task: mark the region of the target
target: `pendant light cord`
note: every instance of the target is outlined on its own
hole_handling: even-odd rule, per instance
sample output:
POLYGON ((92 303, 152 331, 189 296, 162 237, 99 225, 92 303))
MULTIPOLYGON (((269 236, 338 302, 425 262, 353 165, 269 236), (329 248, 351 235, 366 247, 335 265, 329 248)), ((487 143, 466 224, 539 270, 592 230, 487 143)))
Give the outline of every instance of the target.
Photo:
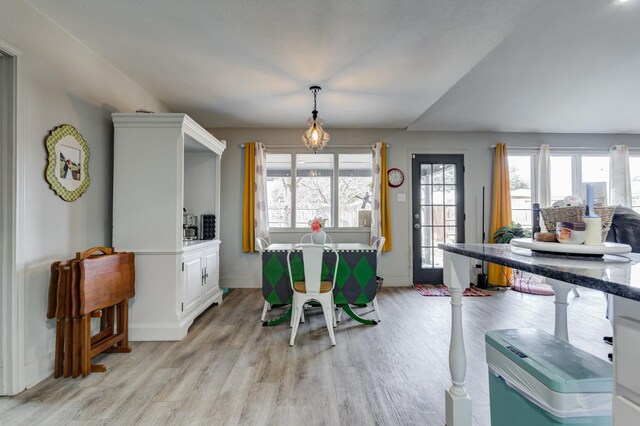
POLYGON ((317 101, 316 97, 318 92, 320 89, 316 87, 312 87, 311 91, 312 90, 314 98, 314 108, 312 112, 312 114, 314 121, 317 119, 318 112, 317 109, 317 101))

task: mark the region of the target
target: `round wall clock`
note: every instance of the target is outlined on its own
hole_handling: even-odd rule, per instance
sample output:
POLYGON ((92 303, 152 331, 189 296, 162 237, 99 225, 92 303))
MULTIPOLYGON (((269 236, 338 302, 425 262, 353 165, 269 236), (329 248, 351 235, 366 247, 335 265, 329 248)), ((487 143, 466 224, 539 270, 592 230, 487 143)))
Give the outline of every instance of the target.
POLYGON ((388 182, 389 186, 394 188, 398 187, 402 185, 404 181, 404 174, 400 169, 396 168, 392 168, 388 170, 388 182))

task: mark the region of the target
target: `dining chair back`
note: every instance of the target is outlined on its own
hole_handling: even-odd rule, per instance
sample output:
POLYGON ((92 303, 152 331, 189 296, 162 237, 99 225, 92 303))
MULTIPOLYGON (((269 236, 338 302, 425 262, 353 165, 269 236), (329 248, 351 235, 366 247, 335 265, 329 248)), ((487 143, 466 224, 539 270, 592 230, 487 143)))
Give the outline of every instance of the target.
MULTIPOLYGON (((265 238, 259 237, 255 237, 255 246, 259 253, 263 253, 267 248, 270 244, 265 238)), ((267 311, 271 311, 271 304, 265 300, 261 317, 261 321, 264 322, 266 318, 267 311)))
POLYGON ((323 231, 319 231, 314 233, 309 233, 302 236, 300 243, 311 243, 323 245, 324 244, 334 244, 330 235, 323 231))
POLYGON ((319 302, 323 310, 332 345, 336 344, 333 330, 334 320, 333 290, 335 286, 339 261, 339 254, 332 246, 325 244, 321 245, 310 243, 296 245, 287 253, 287 262, 290 281, 293 291, 293 328, 289 345, 293 346, 304 304, 311 300, 319 302), (304 281, 294 281, 291 265, 291 254, 302 251, 302 256, 304 276, 304 281), (331 281, 322 281, 322 268, 325 251, 329 251, 331 256, 335 256, 335 264, 331 281))
MULTIPOLYGON (((383 246, 385 245, 386 238, 382 236, 377 238, 373 241, 372 245, 376 250, 376 271, 379 264, 379 261, 383 246)), ((377 297, 377 293, 372 302, 373 311, 375 312, 378 323, 381 321, 381 316, 378 304, 377 297)), ((382 279, 377 276, 376 274, 376 279, 382 279)))
POLYGON ((371 245, 373 247, 376 249, 376 256, 378 262, 380 257, 381 252, 386 240, 386 238, 381 236, 381 237, 376 238, 371 245))
POLYGON ((255 246, 257 250, 261 253, 263 253, 268 246, 270 245, 269 241, 264 238, 260 237, 256 237, 255 242, 255 246))

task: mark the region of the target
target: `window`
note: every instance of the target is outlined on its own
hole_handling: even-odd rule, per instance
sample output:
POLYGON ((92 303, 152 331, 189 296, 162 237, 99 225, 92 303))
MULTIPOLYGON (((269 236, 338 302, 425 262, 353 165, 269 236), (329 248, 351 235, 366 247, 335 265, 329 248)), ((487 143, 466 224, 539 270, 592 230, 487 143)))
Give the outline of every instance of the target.
POLYGON ((315 217, 327 218, 326 226, 345 228, 367 227, 371 224, 370 213, 373 194, 372 157, 371 152, 361 153, 324 153, 318 154, 296 153, 267 153, 267 196, 269 211, 269 224, 271 228, 308 228, 308 222, 315 217), (295 174, 295 182, 290 178, 295 174))
MULTIPOLYGON (((570 195, 575 195, 583 199, 586 197, 585 183, 595 183, 595 201, 607 204, 609 180, 609 155, 598 151, 582 153, 564 153, 560 150, 553 151, 550 160, 550 179, 551 203, 561 200, 570 195)), ((538 201, 536 192, 537 182, 537 171, 536 166, 538 153, 533 152, 509 155, 509 164, 512 212, 512 220, 522 225, 526 228, 531 226, 532 219, 531 214, 532 204, 538 201)), ((630 158, 632 182, 633 205, 640 213, 640 156, 630 158)))
POLYGON ((512 221, 520 224, 525 228, 530 228, 532 224, 532 204, 533 196, 532 185, 533 155, 513 155, 508 157, 509 167, 510 189, 512 216, 512 221))
POLYGON ((267 154, 266 158, 267 172, 267 192, 268 214, 269 226, 273 228, 286 228, 291 227, 292 200, 291 181, 291 154, 267 154))
POLYGON ((296 227, 308 227, 309 221, 316 217, 322 217, 327 219, 325 226, 329 227, 333 226, 332 215, 332 190, 333 168, 333 154, 296 154, 296 219, 295 223, 296 227))
POLYGON ((630 156, 629 160, 630 166, 631 189, 632 193, 632 207, 635 211, 640 213, 640 156, 630 156))
POLYGON ((585 183, 595 183, 595 193, 596 203, 607 204, 609 180, 609 155, 587 154, 574 154, 570 155, 551 155, 551 201, 553 202, 564 199, 566 196, 573 195, 577 196, 584 200, 586 196, 585 183))
POLYGON ((371 208, 373 195, 372 158, 372 154, 339 154, 338 209, 339 227, 348 227, 369 226, 371 222, 371 208))
POLYGON ((572 156, 558 156, 552 155, 550 161, 550 179, 551 203, 561 200, 570 195, 574 195, 573 180, 572 156))
POLYGON ((581 158, 581 186, 579 192, 580 197, 584 199, 586 198, 586 190, 584 187, 584 183, 594 183, 594 190, 595 202, 596 204, 600 203, 604 205, 608 205, 609 166, 610 164, 609 156, 589 156, 583 155, 581 158))

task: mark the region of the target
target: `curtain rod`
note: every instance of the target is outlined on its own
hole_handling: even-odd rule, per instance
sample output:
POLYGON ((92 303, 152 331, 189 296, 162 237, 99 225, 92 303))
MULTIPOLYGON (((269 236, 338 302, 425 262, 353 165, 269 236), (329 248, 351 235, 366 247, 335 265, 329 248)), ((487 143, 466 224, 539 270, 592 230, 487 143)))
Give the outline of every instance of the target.
MULTIPOLYGON (((340 145, 332 144, 326 148, 371 148, 371 145, 340 145)), ((265 145, 266 148, 304 148, 304 145, 298 145, 276 144, 270 145, 265 145)), ((244 143, 238 145, 239 148, 243 148, 247 145, 244 143)), ((385 144, 388 149, 390 146, 389 144, 385 144)))
MULTIPOLYGON (((609 150, 609 146, 604 147, 600 147, 592 146, 593 147, 583 146, 578 147, 574 146, 549 146, 550 150, 609 150)), ((507 145, 507 150, 539 150, 541 146, 511 146, 507 145)), ((629 146, 629 150, 635 150, 640 149, 640 147, 633 147, 629 146)), ((493 145, 488 148, 491 149, 495 149, 497 145, 493 145)))

